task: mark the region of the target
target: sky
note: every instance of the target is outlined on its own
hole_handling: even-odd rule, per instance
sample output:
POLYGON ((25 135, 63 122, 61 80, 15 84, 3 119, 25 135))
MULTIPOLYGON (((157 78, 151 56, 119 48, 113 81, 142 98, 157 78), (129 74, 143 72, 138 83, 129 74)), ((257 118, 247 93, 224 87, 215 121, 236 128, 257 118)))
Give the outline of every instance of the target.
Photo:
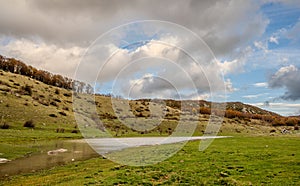
POLYGON ((148 1, 144 0, 89 0, 85 1, 77 0, 14 0, 8 1, 0 0, 0 55, 17 58, 32 66, 91 83, 99 93, 111 93, 134 99, 145 97, 154 98, 191 99, 204 99, 214 101, 237 101, 257 106, 284 115, 300 115, 300 4, 298 0, 251 0, 247 1, 235 0, 184 0, 148 1))

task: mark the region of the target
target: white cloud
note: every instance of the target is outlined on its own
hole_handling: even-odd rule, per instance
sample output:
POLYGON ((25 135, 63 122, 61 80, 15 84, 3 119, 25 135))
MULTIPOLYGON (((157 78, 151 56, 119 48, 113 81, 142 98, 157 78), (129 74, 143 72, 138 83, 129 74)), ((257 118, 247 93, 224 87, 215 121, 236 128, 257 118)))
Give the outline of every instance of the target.
POLYGON ((3 46, 0 45, 0 49, 3 53, 1 54, 8 57, 15 57, 18 59, 22 60, 28 64, 40 69, 45 69, 51 72, 65 75, 69 77, 73 77, 76 68, 80 61, 80 59, 83 54, 85 50, 84 48, 76 47, 65 48, 61 48, 55 45, 48 45, 43 42, 35 43, 29 40, 25 39, 21 39, 19 40, 14 40, 10 41, 7 45, 3 46))
POLYGON ((300 104, 300 103, 283 103, 285 102, 277 103, 272 103, 270 102, 267 106, 265 105, 267 104, 259 102, 261 103, 246 103, 248 104, 256 106, 273 112, 278 113, 282 115, 287 116, 294 115, 294 114, 299 112, 300 104))
MULTIPOLYGON (((0 51, 5 51, 5 55, 22 59, 36 67, 65 75, 72 76, 86 47, 99 36, 110 29, 129 22, 143 19, 168 21, 184 26, 192 31, 202 39, 210 48, 215 56, 220 59, 218 63, 211 63, 211 55, 202 54, 194 43, 192 38, 184 35, 177 37, 167 36, 168 30, 163 33, 155 28, 141 29, 136 32, 127 31, 116 36, 116 40, 123 39, 130 44, 135 37, 142 39, 146 36, 155 36, 151 41, 131 51, 121 47, 116 43, 100 45, 99 50, 89 51, 85 63, 86 70, 77 76, 82 77, 89 82, 95 81, 95 76, 92 72, 100 68, 113 53, 117 51, 99 75, 98 83, 105 83, 113 81, 115 77, 120 75, 124 83, 123 87, 130 86, 129 82, 140 79, 139 85, 145 89, 136 87, 137 91, 156 90, 156 95, 164 83, 156 79, 157 85, 151 84, 151 78, 142 76, 150 72, 165 79, 170 80, 181 90, 195 86, 200 96, 210 91, 217 91, 225 89, 229 92, 236 91, 230 79, 223 81, 221 71, 226 75, 233 73, 242 72, 245 65, 251 49, 248 45, 263 34, 269 22, 260 9, 261 3, 255 2, 228 0, 199 1, 191 0, 184 1, 176 0, 167 0, 154 3, 150 1, 126 0, 121 1, 109 0, 94 0, 88 1, 74 0, 54 1, 46 0, 42 1, 36 0, 13 0, 13 3, 0 0, 0 35, 13 38, 16 40, 5 46, 0 47, 0 51), (191 62, 187 55, 182 53, 178 48, 158 43, 163 42, 181 47, 182 39, 191 44, 183 48, 189 48, 189 52, 198 56, 201 66, 191 62), (166 59, 175 61, 175 63, 166 63, 166 59), (215 12, 222 12, 221 16, 215 12), (141 57, 143 62, 139 63, 141 57), (151 58, 161 58, 155 60, 151 58), (194 85, 189 82, 193 81, 194 85), (152 72, 156 70, 156 74, 152 72)), ((255 46, 268 51, 259 41, 255 46)))
POLYGON ((266 82, 261 82, 253 84, 253 86, 258 87, 262 87, 267 88, 268 87, 268 83, 266 82))
POLYGON ((250 40, 259 36, 263 33, 268 23, 268 21, 259 10, 260 3, 256 2, 244 2, 233 0, 222 0, 202 1, 188 0, 184 1, 176 0, 167 0, 154 3, 150 1, 128 0, 117 1, 115 0, 92 0, 88 1, 72 0, 57 1, 45 0, 13 0, 8 3, 7 1, 0 1, 0 34, 9 35, 16 38, 20 38, 24 37, 29 39, 33 36, 37 36, 43 39, 47 43, 66 46, 75 45, 87 46, 99 36, 110 29, 129 22, 139 20, 158 20, 169 21, 186 27, 200 36, 211 48, 217 56, 233 52, 238 47, 243 47, 247 45, 250 40), (221 15, 215 12, 222 12, 222 17, 221 15))
POLYGON ((279 38, 275 36, 271 36, 269 39, 269 42, 274 43, 278 45, 279 44, 278 39, 279 38))
POLYGON ((269 52, 268 48, 267 43, 263 43, 262 41, 256 41, 253 43, 256 48, 261 50, 265 53, 269 53, 269 52))
POLYGON ((220 69, 221 69, 224 74, 224 75, 231 74, 236 73, 234 74, 241 73, 244 71, 244 67, 247 61, 247 58, 252 54, 253 50, 250 46, 247 46, 241 53, 239 57, 231 61, 229 61, 225 60, 224 62, 218 61, 217 62, 218 65, 220 69))
POLYGON ((296 66, 292 65, 290 65, 288 66, 282 67, 275 73, 271 76, 268 83, 270 88, 286 88, 286 90, 285 94, 280 97, 281 98, 285 100, 299 100, 300 98, 300 85, 299 87, 300 81, 300 75, 299 70, 296 66))
POLYGON ((242 96, 243 98, 250 99, 256 99, 262 96, 264 96, 268 94, 266 93, 261 93, 263 94, 258 94, 248 95, 242 96))

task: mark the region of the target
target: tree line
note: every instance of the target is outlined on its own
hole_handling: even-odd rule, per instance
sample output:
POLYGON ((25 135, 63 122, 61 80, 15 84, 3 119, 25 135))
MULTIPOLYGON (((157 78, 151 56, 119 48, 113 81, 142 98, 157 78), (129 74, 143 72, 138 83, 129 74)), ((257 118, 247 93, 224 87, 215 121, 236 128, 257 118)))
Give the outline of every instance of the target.
POLYGON ((93 92, 93 87, 89 84, 76 80, 57 74, 53 74, 47 71, 38 69, 29 65, 27 65, 21 61, 13 58, 8 58, 0 55, 0 69, 13 73, 23 75, 34 79, 42 82, 46 84, 62 88, 69 90, 72 90, 79 93, 85 93, 92 94, 93 92))

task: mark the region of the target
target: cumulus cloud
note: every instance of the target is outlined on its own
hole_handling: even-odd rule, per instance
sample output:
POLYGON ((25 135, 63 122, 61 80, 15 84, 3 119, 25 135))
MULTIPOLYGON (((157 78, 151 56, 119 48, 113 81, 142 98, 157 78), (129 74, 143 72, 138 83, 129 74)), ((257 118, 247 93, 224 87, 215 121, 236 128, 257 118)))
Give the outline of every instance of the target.
POLYGON ((61 48, 55 45, 48 45, 42 42, 38 43, 25 39, 18 40, 13 40, 9 42, 4 46, 0 45, 0 50, 4 56, 10 57, 14 57, 23 61, 30 65, 31 65, 39 69, 45 69, 51 72, 55 73, 62 74, 69 77, 73 77, 77 66, 79 64, 81 56, 82 56, 85 50, 84 48, 74 46, 74 47, 65 48, 61 48))
POLYGON ((281 96, 282 99, 289 100, 299 100, 300 98, 300 85, 299 87, 300 81, 300 73, 299 69, 295 66, 294 65, 291 65, 280 68, 276 73, 275 73, 271 76, 268 83, 270 88, 286 88, 287 90, 284 95, 281 96))
POLYGON ((171 0, 161 1, 154 3, 150 1, 128 0, 119 1, 113 0, 92 0, 83 2, 79 0, 49 1, 30 0, 24 1, 12 0, 12 2, 0 1, 0 33, 17 37, 26 37, 37 36, 47 41, 56 44, 64 45, 73 44, 86 46, 100 35, 105 32, 114 27, 132 21, 147 19, 170 21, 187 27, 203 38, 217 55, 232 51, 239 46, 263 33, 268 22, 259 11, 259 5, 253 2, 244 2, 232 0, 221 1, 221 0, 206 1, 188 0, 187 1, 171 0))
POLYGON ((217 61, 217 63, 219 67, 224 74, 225 75, 235 73, 241 73, 245 70, 243 69, 246 63, 248 57, 252 54, 253 50, 252 48, 248 46, 243 51, 239 56, 231 61, 226 61, 228 60, 222 61, 217 61))
MULTIPOLYGON (((187 51, 182 49, 186 47, 191 47, 191 42, 186 46, 181 37, 166 36, 155 40, 151 40, 144 44, 135 48, 120 48, 112 44, 106 45, 100 43, 91 48, 84 60, 80 65, 78 69, 78 75, 79 79, 83 78, 87 81, 95 81, 101 85, 107 82, 114 82, 113 89, 114 93, 118 94, 124 97, 140 98, 141 96, 146 97, 157 97, 162 96, 166 98, 182 98, 189 99, 205 95, 210 92, 216 92, 233 91, 235 90, 230 80, 231 79, 223 80, 221 71, 219 71, 212 55, 209 59, 205 54, 203 59, 202 55, 193 56, 187 51), (110 51, 103 53, 100 51, 110 51), (104 54, 112 54, 111 56, 104 54), (211 61, 206 61, 208 59, 211 61)), ((205 52, 204 47, 199 53, 207 53, 207 47, 205 52)), ((192 50, 192 53, 196 51, 192 50)))
MULTIPOLYGON (((72 76, 86 48, 102 34, 117 26, 137 20, 159 20, 172 22, 183 26, 189 29, 202 39, 207 45, 201 47, 209 47, 212 53, 199 53, 199 45, 193 43, 194 38, 186 35, 176 37, 165 34, 173 29, 163 31, 154 27, 142 28, 138 31, 127 30, 114 36, 119 43, 107 43, 97 46, 97 50, 88 50, 84 63, 85 71, 77 71, 77 76, 82 78, 88 82, 96 82, 100 84, 111 82, 118 76, 123 82, 121 88, 133 86, 132 95, 147 94, 152 95, 160 93, 168 96, 172 94, 173 88, 169 86, 168 81, 186 95, 194 97, 216 91, 226 90, 231 92, 236 90, 229 79, 223 80, 221 71, 226 75, 237 72, 242 72, 249 52, 252 49, 248 47, 251 41, 260 37, 264 32, 269 22, 262 13, 260 8, 261 2, 227 0, 212 0, 206 1, 190 0, 184 1, 176 0, 154 1, 125 0, 121 1, 113 0, 92 0, 88 1, 74 0, 55 1, 49 0, 13 0, 9 2, 0 0, 0 36, 13 39, 7 44, 0 46, 0 51, 10 57, 16 57, 25 61, 36 67, 65 75, 72 76), (132 48, 123 47, 139 39, 149 38, 148 42, 132 48), (196 56, 197 60, 202 62, 200 66, 191 60, 189 55, 196 56), (101 72, 98 77, 92 73, 96 68, 101 72), (188 50, 189 54, 179 50, 180 46, 188 50), (220 60, 214 64, 212 54, 220 60), (197 93, 186 90, 195 87, 197 93), (175 45, 164 45, 161 42, 175 45), (189 43, 188 46, 181 43, 189 43)), ((258 48, 261 43, 257 43, 258 48)))

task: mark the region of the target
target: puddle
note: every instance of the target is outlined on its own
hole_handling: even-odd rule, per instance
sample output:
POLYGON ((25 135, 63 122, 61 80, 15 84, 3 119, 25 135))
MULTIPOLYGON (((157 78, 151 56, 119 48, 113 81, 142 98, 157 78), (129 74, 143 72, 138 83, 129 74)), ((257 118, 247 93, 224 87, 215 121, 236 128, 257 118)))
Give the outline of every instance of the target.
POLYGON ((153 146, 158 146, 164 144, 172 144, 186 141, 197 140, 209 139, 214 138, 224 138, 230 136, 216 136, 212 137, 204 136, 199 136, 197 137, 143 137, 121 138, 99 138, 82 140, 78 140, 60 141, 47 145, 41 145, 40 147, 41 151, 36 153, 31 154, 25 157, 21 158, 15 160, 0 164, 0 178, 6 177, 23 173, 28 173, 37 171, 43 169, 48 169, 55 166, 59 165, 63 165, 74 161, 85 160, 96 157, 102 157, 98 154, 106 155, 105 154, 130 148, 135 147, 153 146), (91 148, 92 145, 94 149, 91 148), (98 153, 94 152, 97 151, 98 153))
POLYGON ((82 160, 86 160, 95 157, 100 157, 100 155, 93 150, 89 145, 82 140, 78 140, 74 141, 59 141, 54 143, 50 145, 40 146, 40 152, 34 153, 22 158, 17 159, 9 162, 0 164, 0 178, 19 174, 24 173, 34 172, 43 169, 47 169, 59 165, 63 165, 75 161, 82 160))

